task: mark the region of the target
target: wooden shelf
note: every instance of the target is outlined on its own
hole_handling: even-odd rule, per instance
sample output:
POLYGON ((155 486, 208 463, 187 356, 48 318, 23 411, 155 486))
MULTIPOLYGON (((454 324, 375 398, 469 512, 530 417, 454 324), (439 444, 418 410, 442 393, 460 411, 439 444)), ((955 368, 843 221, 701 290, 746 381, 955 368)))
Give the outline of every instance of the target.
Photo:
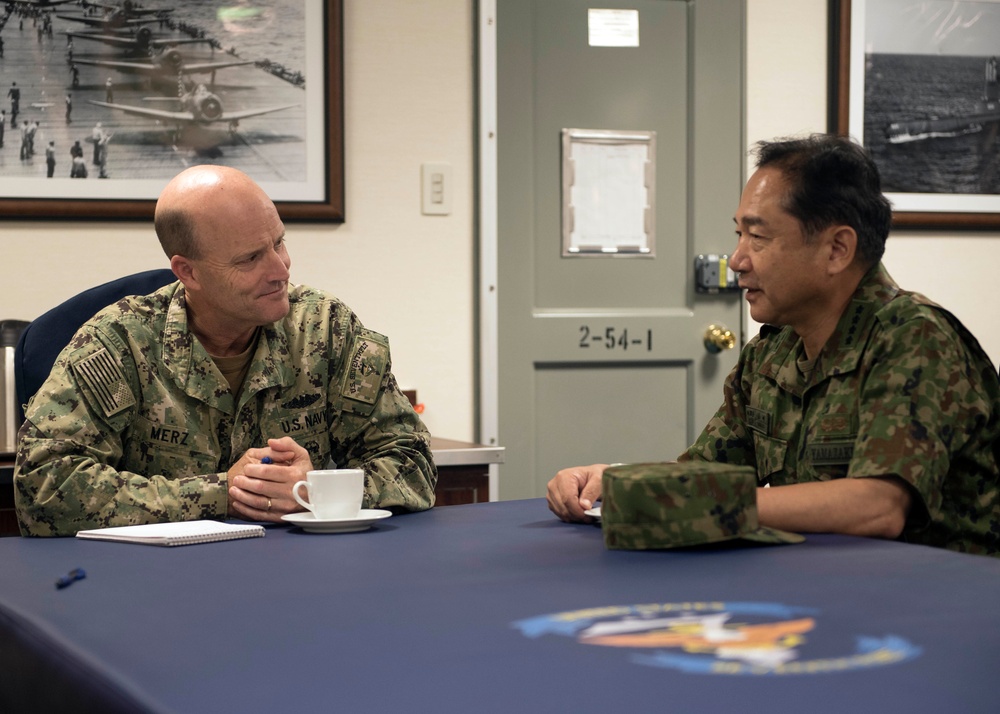
POLYGON ((435 492, 437 506, 448 506, 489 501, 490 487, 490 465, 503 463, 504 448, 432 437, 431 448, 438 469, 439 477, 435 492))

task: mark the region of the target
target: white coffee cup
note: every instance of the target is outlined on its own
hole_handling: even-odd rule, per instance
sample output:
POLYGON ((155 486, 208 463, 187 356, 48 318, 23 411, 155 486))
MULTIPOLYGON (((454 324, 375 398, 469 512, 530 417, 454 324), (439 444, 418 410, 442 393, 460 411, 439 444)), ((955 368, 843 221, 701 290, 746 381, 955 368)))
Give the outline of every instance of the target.
POLYGON ((296 482, 292 488, 292 495, 299 504, 311 511, 318 520, 344 519, 356 517, 361 510, 364 488, 364 471, 360 469, 336 469, 332 470, 315 470, 307 472, 307 480, 296 482), (306 488, 309 500, 305 502, 299 494, 299 489, 302 485, 306 488))

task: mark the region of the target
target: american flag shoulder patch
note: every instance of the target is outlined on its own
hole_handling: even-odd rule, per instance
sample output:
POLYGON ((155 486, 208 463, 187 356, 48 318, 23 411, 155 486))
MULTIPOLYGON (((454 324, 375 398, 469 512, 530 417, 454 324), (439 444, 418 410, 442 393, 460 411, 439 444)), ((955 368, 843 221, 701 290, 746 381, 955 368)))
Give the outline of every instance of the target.
POLYGON ((125 378, 121 368, 105 348, 74 365, 74 370, 80 380, 92 393, 105 416, 109 417, 135 404, 136 400, 125 378))

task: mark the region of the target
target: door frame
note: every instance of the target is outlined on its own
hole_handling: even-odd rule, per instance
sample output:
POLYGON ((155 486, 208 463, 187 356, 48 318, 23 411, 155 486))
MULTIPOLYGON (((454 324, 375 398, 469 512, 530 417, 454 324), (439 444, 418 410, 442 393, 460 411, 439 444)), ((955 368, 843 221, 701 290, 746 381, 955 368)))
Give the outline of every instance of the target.
MULTIPOLYGON (((478 362, 479 421, 477 438, 480 444, 499 446, 499 352, 498 259, 498 200, 497 181, 498 169, 497 146, 497 59, 496 0, 478 0, 476 19, 478 29, 476 39, 478 61, 477 114, 478 189, 477 196, 479 263, 477 285, 479 327, 478 362)), ((499 500, 499 468, 494 464, 490 466, 489 500, 499 500)))

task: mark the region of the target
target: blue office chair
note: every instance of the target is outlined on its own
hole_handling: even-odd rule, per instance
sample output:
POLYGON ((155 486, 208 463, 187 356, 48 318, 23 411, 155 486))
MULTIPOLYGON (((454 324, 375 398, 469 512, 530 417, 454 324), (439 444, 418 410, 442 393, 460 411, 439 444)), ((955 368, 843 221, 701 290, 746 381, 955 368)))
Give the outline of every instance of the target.
POLYGON ((18 424, 24 420, 23 407, 38 390, 49 374, 56 358, 82 324, 103 308, 129 295, 143 295, 151 293, 176 279, 170 269, 156 269, 133 274, 89 289, 69 299, 32 321, 21 333, 14 353, 14 372, 17 398, 18 424))

